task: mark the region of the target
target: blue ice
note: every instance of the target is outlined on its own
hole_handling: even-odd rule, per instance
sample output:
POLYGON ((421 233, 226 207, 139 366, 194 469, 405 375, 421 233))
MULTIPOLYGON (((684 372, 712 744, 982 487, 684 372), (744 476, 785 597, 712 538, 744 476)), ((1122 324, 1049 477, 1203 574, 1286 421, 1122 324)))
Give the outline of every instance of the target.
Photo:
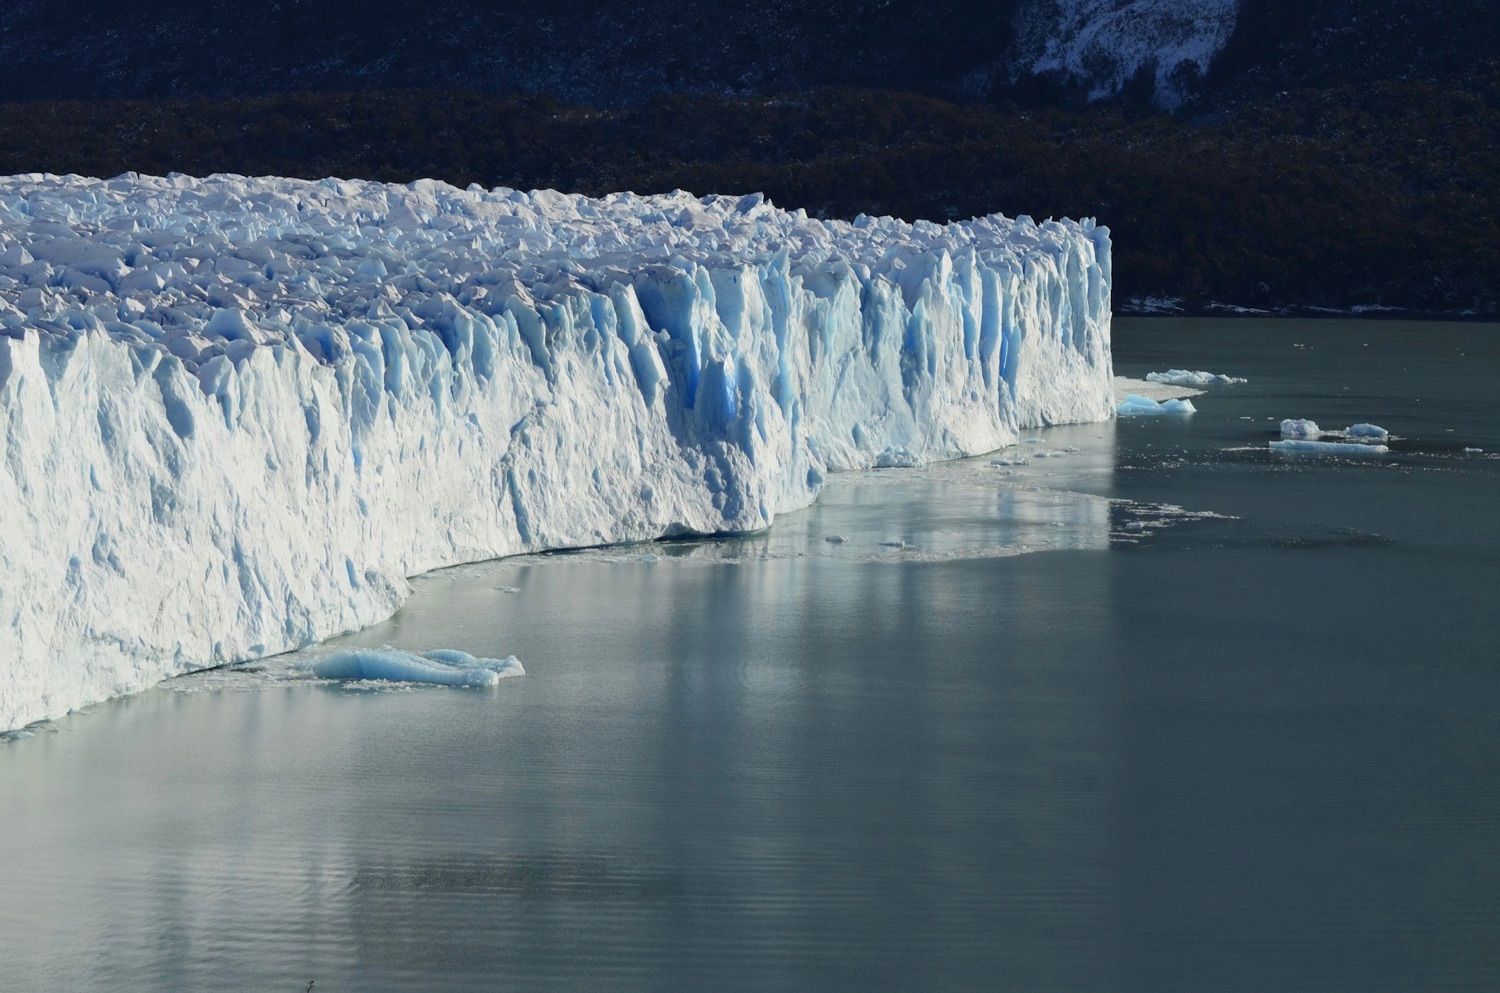
POLYGON ((446 649, 435 650, 419 655, 387 647, 379 649, 357 649, 341 650, 309 662, 304 667, 321 678, 340 680, 373 680, 429 683, 453 686, 492 686, 504 677, 524 675, 524 668, 515 656, 499 659, 478 658, 465 652, 446 649))
POLYGON ((1117 414, 1121 416, 1174 414, 1189 415, 1197 412, 1194 406, 1188 399, 1171 399, 1159 402, 1131 393, 1117 408, 1117 414))
POLYGON ((1357 455, 1386 453, 1390 450, 1386 445, 1349 442, 1331 442, 1294 439, 1268 442, 1273 452, 1312 454, 1353 454, 1357 455))

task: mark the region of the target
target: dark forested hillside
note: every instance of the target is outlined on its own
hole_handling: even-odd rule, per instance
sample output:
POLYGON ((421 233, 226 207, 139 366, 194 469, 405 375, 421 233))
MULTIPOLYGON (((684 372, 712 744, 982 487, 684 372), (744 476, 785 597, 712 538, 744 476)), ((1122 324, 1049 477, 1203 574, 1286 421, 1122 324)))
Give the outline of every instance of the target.
POLYGON ((671 4, 638 0, 563 3, 523 0, 497 4, 463 0, 434 0, 418 6, 386 0, 280 0, 250 3, 233 0, 140 0, 114 5, 77 0, 9 0, 0 15, 0 90, 13 99, 262 94, 293 91, 410 88, 460 89, 496 93, 547 93, 561 100, 621 104, 668 92, 770 92, 849 82, 934 90, 953 87, 968 70, 983 65, 1008 44, 1015 0, 978 3, 971 0, 764 0, 756 5, 716 0, 671 4))
POLYGON ((600 193, 616 190, 766 191, 777 203, 835 217, 873 212, 942 219, 994 212, 1098 217, 1116 232, 1119 295, 1260 307, 1387 306, 1446 313, 1497 313, 1500 290, 1500 102, 1494 40, 1500 36, 1500 2, 1477 0, 766 0, 762 3, 516 0, 501 7, 469 0, 433 0, 419 7, 382 0, 142 0, 108 6, 87 0, 8 0, 0 15, 0 171, 254 173, 409 180, 417 177, 600 193))
POLYGON ((1440 79, 1459 84, 1473 73, 1482 72, 1497 59, 1496 39, 1500 37, 1500 3, 1490 0, 1243 0, 1236 28, 1203 85, 1203 105, 1219 104, 1227 98, 1269 94, 1289 90, 1403 80, 1440 79))
MULTIPOLYGON (((767 94, 838 85, 910 90, 950 98, 1051 102, 1094 91, 1120 60, 1149 77, 1155 60, 1174 59, 1206 9, 1226 15, 1232 30, 1209 47, 1221 49, 1205 82, 1186 72, 1200 109, 1251 94, 1394 79, 1456 79, 1489 57, 1500 31, 1500 5, 1491 0, 810 0, 695 0, 671 4, 634 0, 590 2, 432 0, 422 6, 383 0, 141 0, 110 5, 88 0, 9 0, 0 7, 0 93, 10 100, 259 94, 329 90, 429 88, 497 93, 547 93, 562 101, 620 106, 663 93, 767 94), (1081 47, 1074 74, 1048 71, 1040 81, 1017 33, 1081 47)), ((1152 87, 1127 89, 1122 100, 1151 99, 1152 87)))
POLYGON ((402 182, 429 176, 452 182, 601 193, 616 191, 766 192, 777 204, 827 216, 884 213, 943 220, 993 212, 1099 217, 1115 231, 1117 297, 1180 297, 1189 308, 1216 302, 1266 308, 1385 306, 1432 312, 1500 314, 1500 72, 1452 85, 1412 82, 1301 91, 1251 103, 1213 123, 1190 123, 1163 115, 1132 117, 1113 107, 1083 111, 955 104, 903 93, 824 89, 790 98, 673 96, 614 110, 563 105, 543 97, 498 97, 467 93, 391 91, 206 100, 0 104, 0 173, 40 170, 110 176, 124 171, 355 176, 402 182))

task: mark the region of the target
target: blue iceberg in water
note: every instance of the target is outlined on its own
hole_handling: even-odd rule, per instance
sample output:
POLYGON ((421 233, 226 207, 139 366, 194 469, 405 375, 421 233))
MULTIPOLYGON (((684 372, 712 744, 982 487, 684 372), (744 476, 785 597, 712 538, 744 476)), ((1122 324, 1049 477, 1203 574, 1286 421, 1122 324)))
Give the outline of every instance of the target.
POLYGON ((462 651, 444 649, 431 651, 419 655, 387 647, 379 649, 358 649, 342 650, 306 663, 304 667, 318 677, 337 680, 369 680, 430 683, 443 685, 477 687, 496 685, 501 678, 524 675, 524 668, 515 656, 499 659, 478 658, 462 651))
POLYGON ((1389 451, 1387 445, 1351 442, 1331 442, 1295 439, 1268 442, 1272 451, 1281 453, 1362 455, 1369 454, 1383 454, 1389 451))
POLYGON ((1160 402, 1135 394, 1130 394, 1117 406, 1117 414, 1121 416, 1148 415, 1189 415, 1195 413, 1197 408, 1187 399, 1171 399, 1160 402))

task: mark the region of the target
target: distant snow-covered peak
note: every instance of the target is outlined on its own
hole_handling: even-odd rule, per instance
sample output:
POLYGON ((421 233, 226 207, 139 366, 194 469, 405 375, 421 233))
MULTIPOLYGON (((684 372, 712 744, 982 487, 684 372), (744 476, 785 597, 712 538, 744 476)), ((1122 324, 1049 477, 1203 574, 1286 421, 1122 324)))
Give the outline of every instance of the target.
POLYGON ((1235 30, 1239 0, 1025 0, 1017 15, 1011 70, 1016 75, 1063 76, 1084 86, 1091 101, 1115 95, 1143 69, 1153 74, 1155 102, 1168 110, 1179 106, 1187 95, 1185 87, 1190 78, 1201 77, 1235 30))

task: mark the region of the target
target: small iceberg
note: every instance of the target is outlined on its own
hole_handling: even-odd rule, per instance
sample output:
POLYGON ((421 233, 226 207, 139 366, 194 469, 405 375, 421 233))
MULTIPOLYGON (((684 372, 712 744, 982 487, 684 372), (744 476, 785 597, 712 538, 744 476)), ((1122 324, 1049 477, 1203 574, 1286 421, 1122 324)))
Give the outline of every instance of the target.
POLYGON ((1273 452, 1288 453, 1319 454, 1352 454, 1357 455, 1386 453, 1390 450, 1385 445, 1353 442, 1332 442, 1298 439, 1289 439, 1268 442, 1273 452))
POLYGON ((1369 423, 1358 423, 1341 430, 1322 430, 1315 421, 1304 419, 1286 419, 1281 421, 1280 430, 1283 439, 1317 439, 1321 437, 1341 438, 1360 443, 1382 443, 1390 440, 1391 436, 1387 430, 1377 425, 1369 423))
POLYGON ((1314 421, 1306 419, 1283 419, 1280 424, 1280 430, 1282 438, 1293 439, 1315 439, 1321 436, 1322 432, 1318 424, 1314 421))
POLYGON ((876 458, 875 467, 880 468, 912 468, 922 465, 924 460, 920 454, 899 445, 885 448, 876 458))
POLYGON ((1382 427, 1368 423, 1360 423, 1351 426, 1346 430, 1345 435, 1352 439, 1366 440, 1380 442, 1388 441, 1390 433, 1382 427))
POLYGON ((1220 374, 1182 369, 1170 369, 1166 373, 1150 372, 1146 378, 1148 382, 1175 386, 1198 387, 1214 385, 1227 385, 1248 383, 1248 379, 1220 374))
POLYGON ((1159 402, 1132 393, 1117 407, 1117 414, 1121 416, 1173 414, 1171 415, 1189 415, 1195 413, 1196 409, 1190 400, 1182 399, 1170 399, 1159 402))
POLYGON ((501 679, 526 674, 523 666, 515 656, 499 659, 478 658, 463 651, 444 649, 417 654, 386 647, 379 649, 358 649, 342 650, 304 663, 302 667, 318 677, 336 680, 369 680, 428 683, 452 686, 476 687, 493 686, 501 679))

